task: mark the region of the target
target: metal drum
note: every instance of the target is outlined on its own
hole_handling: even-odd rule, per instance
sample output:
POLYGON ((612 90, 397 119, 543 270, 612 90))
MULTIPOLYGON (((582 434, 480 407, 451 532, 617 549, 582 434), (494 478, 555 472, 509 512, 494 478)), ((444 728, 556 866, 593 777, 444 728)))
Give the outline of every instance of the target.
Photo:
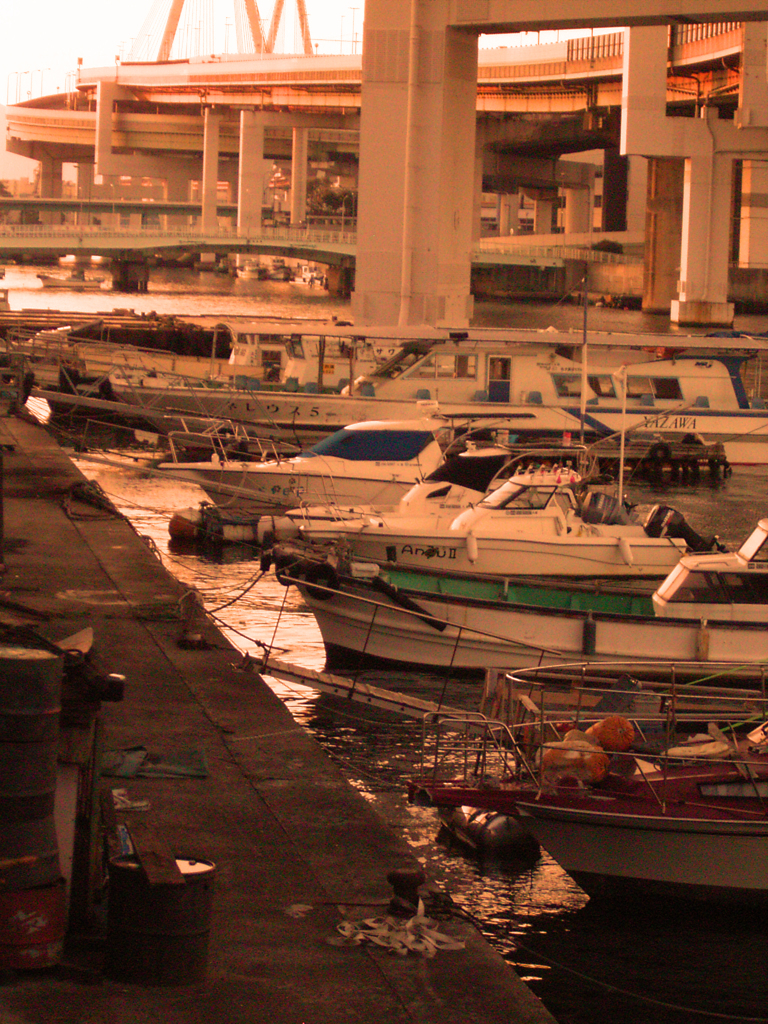
POLYGON ((65 896, 65 884, 61 879, 57 884, 15 891, 0 892, 0 970, 23 970, 48 968, 57 964, 61 958, 66 927, 65 896))
POLYGON ((20 890, 55 883, 61 876, 54 818, 63 657, 46 650, 0 645, 0 891, 20 890))
POLYGON ((137 861, 127 856, 110 859, 105 969, 105 973, 114 980, 145 985, 172 986, 205 981, 215 874, 215 866, 211 861, 178 859, 176 863, 184 878, 181 884, 166 883, 150 884, 137 861))

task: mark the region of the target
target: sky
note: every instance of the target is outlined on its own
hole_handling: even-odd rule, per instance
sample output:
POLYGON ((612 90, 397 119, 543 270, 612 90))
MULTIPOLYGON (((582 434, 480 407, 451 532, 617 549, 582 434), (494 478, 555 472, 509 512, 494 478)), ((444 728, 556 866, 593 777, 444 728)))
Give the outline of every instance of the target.
MULTIPOLYGON (((84 68, 113 65, 116 56, 127 57, 155 3, 169 6, 170 0, 11 0, 4 0, 0 36, 0 107, 33 97, 71 88, 78 59, 82 58, 84 68)), ((360 53, 365 0, 306 0, 311 36, 319 53, 360 53)), ((191 20, 206 2, 213 5, 215 30, 213 50, 235 52, 234 0, 187 0, 186 9, 191 20)), ((31 175, 32 162, 5 154, 4 147, 0 151, 0 177, 31 175)), ((295 0, 285 0, 287 39, 291 39, 296 7, 295 0)), ((265 22, 271 17, 274 0, 257 0, 260 15, 265 22)), ((4 139, 4 123, 0 126, 4 139)))

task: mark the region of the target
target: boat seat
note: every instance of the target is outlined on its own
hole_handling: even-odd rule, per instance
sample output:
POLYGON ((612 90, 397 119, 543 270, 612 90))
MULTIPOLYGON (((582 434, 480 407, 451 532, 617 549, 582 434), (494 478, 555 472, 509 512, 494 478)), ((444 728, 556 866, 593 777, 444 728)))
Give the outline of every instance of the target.
POLYGON ((694 407, 705 408, 709 408, 710 406, 709 398, 704 395, 698 395, 693 404, 694 407))
POLYGON ((654 398, 653 394, 649 393, 645 393, 640 396, 640 404, 646 406, 654 406, 654 398))
POLYGON ((303 389, 305 393, 319 393, 318 383, 315 381, 309 381, 305 383, 305 384, 303 389))
POLYGON ((429 400, 431 397, 431 393, 429 389, 422 388, 417 390, 416 395, 416 400, 429 400))
POLYGON ((473 398, 472 400, 476 402, 488 402, 488 394, 487 390, 482 389, 474 392, 473 398))
POLYGON ((340 378, 336 386, 336 390, 340 393, 343 389, 349 385, 349 378, 345 377, 340 378))
POLYGON ((371 397, 375 396, 375 392, 374 385, 369 382, 365 382, 360 385, 359 392, 360 396, 371 397))
POLYGON ((285 390, 289 392, 297 392, 299 389, 299 383, 297 377, 288 377, 285 383, 285 390))
POLYGON ((755 397, 750 403, 750 407, 754 409, 766 409, 766 403, 764 399, 759 397, 755 397))
POLYGON ((535 391, 529 391, 527 397, 528 403, 533 404, 543 404, 542 396, 540 391, 533 390, 535 391))

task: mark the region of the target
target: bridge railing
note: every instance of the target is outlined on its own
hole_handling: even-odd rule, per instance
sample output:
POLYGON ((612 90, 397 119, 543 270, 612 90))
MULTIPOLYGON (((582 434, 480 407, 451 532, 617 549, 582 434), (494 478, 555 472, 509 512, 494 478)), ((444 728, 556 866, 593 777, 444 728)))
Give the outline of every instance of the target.
POLYGON ((195 243, 229 241, 244 243, 254 242, 340 244, 355 245, 357 238, 356 232, 325 229, 279 227, 264 227, 246 234, 238 233, 237 229, 222 228, 212 231, 204 231, 197 227, 170 226, 166 229, 155 226, 123 227, 112 227, 101 225, 56 225, 52 224, 20 225, 0 224, 0 238, 36 239, 57 238, 81 238, 97 239, 116 238, 133 239, 137 237, 148 240, 157 239, 160 244, 164 240, 183 240, 195 243))
POLYGON ((554 246, 550 245, 544 246, 529 245, 507 244, 496 239, 486 239, 476 246, 476 251, 485 254, 512 254, 527 257, 554 257, 558 258, 599 263, 628 264, 643 264, 644 256, 630 253, 614 253, 582 246, 554 246))

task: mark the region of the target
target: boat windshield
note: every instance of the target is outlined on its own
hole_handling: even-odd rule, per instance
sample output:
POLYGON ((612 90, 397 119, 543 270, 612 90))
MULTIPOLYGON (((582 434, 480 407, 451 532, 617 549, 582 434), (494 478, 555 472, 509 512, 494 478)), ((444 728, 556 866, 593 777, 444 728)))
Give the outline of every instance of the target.
POLYGON ((545 508, 551 500, 556 488, 556 486, 526 485, 508 480, 483 498, 477 507, 495 508, 499 509, 538 510, 545 508))
POLYGON ((699 605, 765 604, 768 599, 768 572, 722 572, 690 571, 679 576, 677 588, 663 595, 671 603, 687 603, 699 605))
POLYGON ((319 442, 306 452, 301 453, 299 457, 307 458, 319 455, 336 457, 354 461, 401 462, 415 460, 434 439, 432 431, 416 430, 351 430, 345 427, 319 442))

